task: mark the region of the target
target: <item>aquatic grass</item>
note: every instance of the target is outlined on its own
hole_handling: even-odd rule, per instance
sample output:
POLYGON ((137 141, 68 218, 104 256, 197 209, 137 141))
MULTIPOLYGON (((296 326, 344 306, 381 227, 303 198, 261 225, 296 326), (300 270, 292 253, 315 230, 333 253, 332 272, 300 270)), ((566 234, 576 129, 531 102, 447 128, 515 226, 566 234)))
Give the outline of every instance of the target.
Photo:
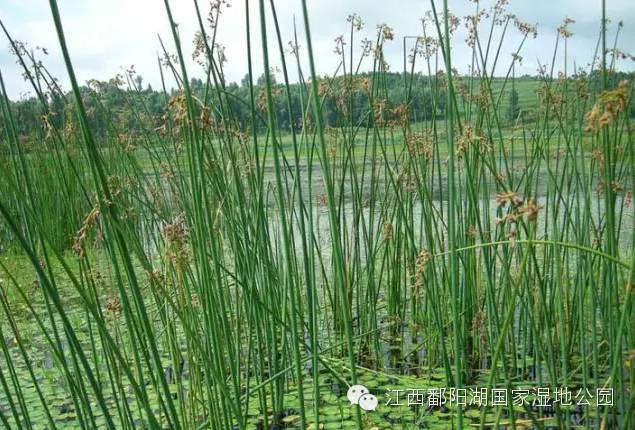
MULTIPOLYGON (((393 75, 388 70, 383 50, 396 37, 390 25, 379 25, 371 49, 354 50, 364 21, 352 14, 336 47, 339 64, 332 76, 317 76, 309 5, 302 1, 302 17, 291 36, 282 32, 274 2, 245 3, 245 41, 248 66, 244 100, 232 92, 223 72, 224 58, 216 40, 222 4, 210 10, 212 26, 195 0, 198 58, 205 78, 197 85, 168 0, 164 3, 171 40, 160 40, 163 112, 156 118, 132 69, 114 88, 136 120, 134 131, 115 121, 101 85, 78 86, 55 0, 49 1, 72 92, 63 94, 43 67, 3 29, 47 116, 52 110, 47 93, 72 101, 61 121, 47 121, 24 146, 2 81, 3 173, 0 177, 0 257, 21 261, 17 266, 0 259, 3 340, 0 373, 0 421, 9 428, 259 428, 366 428, 390 426, 488 427, 627 428, 632 425, 633 332, 632 291, 634 262, 632 197, 635 159, 628 109, 622 106, 605 126, 598 127, 589 111, 603 110, 612 95, 629 107, 633 89, 612 81, 614 62, 607 59, 606 20, 598 40, 604 58, 586 74, 555 76, 553 65, 533 81, 538 94, 513 119, 507 116, 509 92, 525 86, 515 75, 515 61, 535 29, 497 8, 471 23, 472 73, 464 76, 454 71, 455 20, 445 3, 433 3, 409 58, 404 37, 404 73, 397 78, 400 101, 390 101, 393 75), (387 388, 421 388, 536 388, 615 389, 615 406, 602 408, 553 406, 552 410, 513 406, 389 409, 387 388), (369 413, 348 405, 346 388, 364 382, 380 399, 380 410, 369 413), (501 53, 504 39, 516 28, 522 36, 508 67, 501 53), (111 119, 103 136, 96 133, 86 106, 111 119), (255 82, 253 52, 262 52, 263 78, 255 82), (416 105, 419 91, 429 97, 430 109, 416 105), (49 381, 36 365, 50 360, 49 381), (279 63, 283 82, 277 83, 270 68, 279 63), (66 403, 48 402, 54 390, 66 403), (300 82, 290 82, 294 66, 300 82), (283 47, 292 38, 291 54, 283 47), (251 43, 259 32, 261 46, 251 43), (32 271, 16 271, 26 263, 32 271)), ((550 60, 567 53, 568 32, 561 31, 550 60)))

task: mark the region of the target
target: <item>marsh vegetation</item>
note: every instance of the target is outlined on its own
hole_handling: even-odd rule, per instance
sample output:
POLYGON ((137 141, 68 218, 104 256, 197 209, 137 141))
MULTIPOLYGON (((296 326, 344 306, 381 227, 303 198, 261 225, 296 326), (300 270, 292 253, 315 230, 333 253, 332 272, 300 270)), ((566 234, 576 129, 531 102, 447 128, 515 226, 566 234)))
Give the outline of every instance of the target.
POLYGON ((382 51, 387 43, 400 43, 389 25, 378 25, 375 40, 358 43, 361 18, 351 14, 333 55, 341 57, 340 67, 332 76, 317 76, 310 32, 320 31, 303 0, 295 34, 281 34, 274 1, 245 1, 244 46, 250 64, 241 86, 224 81, 224 56, 213 31, 227 2, 213 2, 209 14, 195 1, 199 31, 193 50, 206 75, 194 79, 185 64, 187 44, 181 39, 168 2, 164 2, 171 40, 162 40, 162 91, 144 89, 134 70, 109 82, 77 83, 55 0, 49 1, 72 90, 64 92, 34 52, 4 32, 36 96, 27 102, 11 102, 2 82, 0 165, 0 424, 15 429, 97 428, 128 429, 419 428, 633 428, 635 356, 633 204, 634 168, 632 76, 615 68, 619 26, 601 18, 596 60, 587 70, 575 69, 566 52, 572 21, 564 21, 551 56, 564 56, 570 71, 544 67, 536 77, 514 77, 524 44, 537 29, 505 11, 505 0, 489 8, 475 3, 476 15, 463 19, 470 30, 471 75, 457 73, 451 47, 458 19, 438 0, 422 21, 422 37, 405 40, 404 71, 389 71, 382 51), (388 404, 391 390, 444 389, 528 389, 527 401, 477 405, 388 404), (361 383, 380 399, 378 410, 367 412, 348 404, 346 390, 361 383), (537 407, 538 388, 569 389, 574 398, 537 407), (577 392, 596 394, 598 389, 613 389, 612 405, 575 402, 577 392), (521 41, 512 57, 500 54, 500 45, 510 32, 520 32, 521 41), (251 58, 258 50, 264 75, 255 77, 251 58), (290 83, 290 70, 301 78, 290 83))

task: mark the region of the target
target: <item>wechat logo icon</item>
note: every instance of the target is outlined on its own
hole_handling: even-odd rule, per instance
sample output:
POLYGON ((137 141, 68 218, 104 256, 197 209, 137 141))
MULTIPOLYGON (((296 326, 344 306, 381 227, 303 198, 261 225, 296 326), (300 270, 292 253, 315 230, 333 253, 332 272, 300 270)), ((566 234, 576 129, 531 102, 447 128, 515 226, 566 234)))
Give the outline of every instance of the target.
POLYGON ((349 387, 347 393, 347 397, 351 405, 359 405, 362 410, 369 411, 374 411, 378 405, 378 401, 377 397, 370 393, 366 387, 362 385, 353 385, 349 387))

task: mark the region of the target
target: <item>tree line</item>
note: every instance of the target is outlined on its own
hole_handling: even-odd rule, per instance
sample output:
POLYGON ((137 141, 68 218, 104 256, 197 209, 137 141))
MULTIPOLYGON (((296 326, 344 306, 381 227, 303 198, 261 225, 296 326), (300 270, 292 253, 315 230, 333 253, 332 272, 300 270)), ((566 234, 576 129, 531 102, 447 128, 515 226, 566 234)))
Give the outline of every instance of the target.
MULTIPOLYGON (((444 117, 446 104, 443 75, 430 76, 419 74, 385 72, 374 76, 364 73, 353 76, 324 77, 319 80, 325 126, 332 127, 353 124, 361 126, 371 126, 378 121, 397 120, 396 116, 407 117, 410 122, 444 117)), ((145 129, 161 127, 170 105, 170 100, 179 95, 179 90, 154 90, 151 85, 144 85, 142 77, 136 73, 105 81, 90 80, 81 88, 91 128, 97 136, 106 136, 112 127, 133 135, 145 129)), ((249 77, 245 76, 240 83, 233 82, 221 87, 220 93, 212 93, 201 78, 192 78, 190 83, 193 93, 202 105, 208 106, 215 117, 222 114, 214 111, 215 97, 225 97, 235 124, 242 130, 251 129, 252 121, 260 132, 266 129, 266 107, 264 101, 265 80, 262 74, 253 84, 255 108, 252 113, 249 77)), ((47 110, 36 97, 27 97, 10 103, 18 134, 24 141, 42 136, 51 127, 63 129, 73 108, 69 94, 50 90, 47 94, 47 110)), ((290 104, 288 103, 285 86, 277 82, 272 73, 275 115, 282 130, 301 129, 303 113, 310 118, 312 109, 307 109, 307 85, 292 83, 288 88, 290 104)), ((514 86, 507 82, 506 101, 502 116, 511 122, 521 114, 523 100, 514 86)), ((593 93, 602 87, 598 71, 589 76, 573 77, 574 81, 585 80, 589 92, 593 93)), ((612 75, 612 82, 633 78, 633 73, 618 73, 612 75)), ((525 76, 514 81, 532 81, 536 87, 540 84, 540 77, 525 76)), ((635 116, 635 108, 631 104, 631 116, 635 116)))

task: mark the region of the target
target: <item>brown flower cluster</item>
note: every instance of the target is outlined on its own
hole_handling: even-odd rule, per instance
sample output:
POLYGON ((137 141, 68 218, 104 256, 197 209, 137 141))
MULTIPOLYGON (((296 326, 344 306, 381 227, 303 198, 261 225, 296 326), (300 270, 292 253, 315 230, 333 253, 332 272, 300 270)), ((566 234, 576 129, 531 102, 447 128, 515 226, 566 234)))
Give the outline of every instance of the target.
POLYGON ((568 17, 564 19, 563 24, 558 27, 557 30, 560 36, 566 39, 571 37, 573 34, 569 29, 569 25, 574 23, 576 22, 572 19, 568 17))
POLYGON ((416 133, 410 132, 406 137, 406 146, 410 157, 414 157, 421 156, 428 160, 432 159, 433 155, 433 147, 431 138, 429 134, 425 133, 416 133))
POLYGON ((376 99, 373 105, 373 113, 375 125, 380 128, 384 127, 387 122, 386 118, 387 106, 387 99, 376 99))
POLYGON ((83 245, 90 231, 97 223, 100 213, 98 206, 95 206, 91 211, 86 217, 81 227, 77 232, 73 238, 72 243, 72 249, 75 254, 81 259, 85 258, 84 247, 83 245))
POLYGON ((113 296, 106 300, 105 306, 105 310, 106 316, 113 318, 117 318, 121 313, 122 309, 122 305, 119 297, 113 296))
POLYGON ((521 199, 512 191, 498 194, 496 200, 499 206, 504 207, 508 202, 511 203, 512 210, 501 218, 496 218, 495 220, 496 224, 502 224, 506 223, 513 224, 517 223, 522 217, 528 222, 535 222, 537 219, 542 206, 538 205, 534 200, 530 199, 524 204, 523 204, 521 199))
POLYGON ((173 264, 178 267, 183 267, 189 260, 188 244, 189 236, 189 232, 187 228, 184 215, 179 215, 169 223, 166 224, 163 229, 163 235, 167 244, 166 255, 167 259, 173 264))
POLYGON ((596 102, 591 110, 585 114, 586 126, 585 131, 590 132, 597 132, 615 121, 618 116, 626 107, 630 93, 630 85, 628 81, 622 80, 616 89, 603 91, 598 97, 596 102))
POLYGON ((514 24, 521 34, 522 34, 526 37, 531 37, 535 39, 537 36, 537 26, 526 22, 520 21, 519 19, 515 19, 514 24))
POLYGON ((476 44, 478 24, 483 20, 489 18, 489 11, 486 9, 481 9, 477 14, 469 15, 464 17, 464 24, 467 31, 468 35, 465 41, 467 45, 473 48, 476 44))
POLYGON ((388 101, 385 99, 377 99, 373 105, 373 116, 376 126, 379 128, 400 126, 405 128, 409 121, 410 115, 410 111, 408 106, 404 104, 400 104, 390 108, 388 101))
POLYGON ((392 117, 393 117, 391 125, 398 125, 405 128, 409 121, 409 109, 407 105, 403 104, 399 104, 392 109, 392 117))
MULTIPOLYGON (((258 94, 257 99, 257 108, 261 113, 266 114, 268 110, 268 105, 266 89, 267 88, 261 87, 258 94)), ((281 89, 275 85, 271 86, 272 97, 278 96, 281 92, 281 89)))
POLYGON ((466 125, 456 139, 456 151, 458 156, 461 157, 468 149, 474 145, 477 145, 477 148, 480 154, 485 154, 492 148, 488 143, 487 137, 481 133, 480 136, 476 134, 471 126, 466 125))
POLYGON ((231 8, 231 3, 227 0, 212 0, 210 3, 210 8, 207 19, 209 25, 212 30, 216 28, 219 15, 222 13, 222 9, 223 7, 227 8, 231 8))
POLYGON ((185 94, 181 93, 170 98, 168 102, 168 111, 172 113, 175 124, 180 125, 184 124, 188 122, 187 113, 185 94))
POLYGON ((536 90, 535 88, 535 92, 540 102, 540 107, 549 110, 553 110, 563 106, 566 102, 565 96, 557 91, 557 88, 553 88, 545 84, 540 84, 536 90))
POLYGON ((364 25, 364 23, 362 19, 358 14, 354 13, 347 16, 347 22, 351 23, 352 28, 353 28, 357 31, 359 31, 363 29, 364 25))
POLYGON ((120 133, 118 137, 119 137, 118 142, 127 153, 132 154, 136 149, 135 141, 134 136, 130 133, 120 133))
POLYGON ((193 42, 194 48, 192 55, 192 59, 202 66, 206 65, 206 51, 211 42, 208 36, 206 41, 201 31, 197 31, 194 36, 193 42))
POLYGON ((393 225, 389 222, 387 221, 383 223, 382 234, 382 240, 387 241, 388 241, 393 238, 394 233, 393 229, 393 225))
POLYGON ((361 57, 364 58, 370 55, 374 52, 373 46, 373 42, 369 39, 368 38, 364 38, 360 43, 361 51, 361 57))
POLYGON ((633 55, 619 48, 614 48, 607 50, 607 51, 612 54, 614 58, 622 60, 626 60, 635 61, 635 55, 633 55))
POLYGON ((508 203, 512 206, 517 207, 522 203, 522 199, 513 191, 507 191, 496 194, 496 202, 499 207, 505 207, 508 203))
POLYGON ((439 45, 438 40, 430 36, 422 36, 418 38, 415 47, 412 54, 414 62, 414 56, 419 55, 426 59, 430 59, 437 52, 439 45))
POLYGON ((394 32, 393 28, 386 24, 382 24, 378 26, 378 30, 380 31, 383 38, 383 40, 391 40, 391 42, 394 38, 394 32))
POLYGON ((415 263, 414 284, 418 286, 423 282, 424 272, 426 267, 432 258, 431 254, 425 249, 422 249, 417 256, 415 263))
POLYGON ((346 44, 345 40, 344 39, 344 35, 338 35, 334 40, 335 46, 333 50, 334 53, 338 55, 343 55, 344 53, 344 48, 346 44))

